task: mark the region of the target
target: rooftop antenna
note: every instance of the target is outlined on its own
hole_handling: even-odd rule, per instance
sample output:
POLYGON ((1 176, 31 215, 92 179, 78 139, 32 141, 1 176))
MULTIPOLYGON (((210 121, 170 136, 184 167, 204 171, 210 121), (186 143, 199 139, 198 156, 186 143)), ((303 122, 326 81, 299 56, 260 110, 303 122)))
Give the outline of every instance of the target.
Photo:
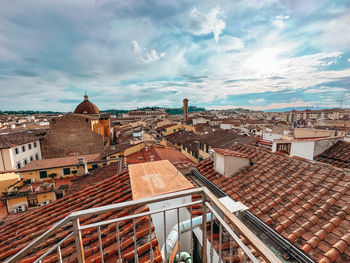
POLYGON ((340 108, 342 108, 343 100, 343 98, 339 98, 341 99, 337 100, 337 102, 340 102, 340 108))

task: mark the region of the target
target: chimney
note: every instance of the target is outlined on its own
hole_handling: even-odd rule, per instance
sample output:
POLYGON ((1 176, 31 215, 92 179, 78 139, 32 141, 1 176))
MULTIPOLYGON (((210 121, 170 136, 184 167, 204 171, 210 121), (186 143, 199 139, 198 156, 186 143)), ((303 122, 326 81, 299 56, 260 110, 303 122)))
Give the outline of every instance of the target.
POLYGON ((231 150, 225 149, 214 149, 214 169, 219 173, 223 175, 228 178, 232 177, 243 169, 250 166, 250 162, 249 157, 243 154, 238 153, 231 150))
POLYGON ((188 100, 186 97, 183 101, 183 122, 187 122, 188 118, 188 100))
POLYGON ((78 158, 77 173, 78 171, 77 175, 79 176, 80 175, 84 175, 88 174, 87 163, 84 158, 85 157, 80 157, 78 158))
POLYGON ((123 170, 123 162, 124 156, 123 155, 119 155, 118 160, 118 173, 121 173, 123 170))

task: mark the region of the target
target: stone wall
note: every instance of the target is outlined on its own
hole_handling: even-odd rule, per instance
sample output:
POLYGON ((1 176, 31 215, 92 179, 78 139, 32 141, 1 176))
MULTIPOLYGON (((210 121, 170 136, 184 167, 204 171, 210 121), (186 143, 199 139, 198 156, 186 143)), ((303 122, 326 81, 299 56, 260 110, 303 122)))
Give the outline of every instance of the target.
POLYGON ((92 131, 91 119, 76 115, 70 114, 50 120, 50 130, 43 139, 41 145, 43 158, 52 158, 68 156, 76 154, 84 154, 103 153, 104 147, 103 136, 92 131))
POLYGON ((335 138, 331 138, 322 140, 315 141, 314 152, 314 157, 318 156, 319 155, 332 146, 340 140, 342 139, 338 137, 335 138))

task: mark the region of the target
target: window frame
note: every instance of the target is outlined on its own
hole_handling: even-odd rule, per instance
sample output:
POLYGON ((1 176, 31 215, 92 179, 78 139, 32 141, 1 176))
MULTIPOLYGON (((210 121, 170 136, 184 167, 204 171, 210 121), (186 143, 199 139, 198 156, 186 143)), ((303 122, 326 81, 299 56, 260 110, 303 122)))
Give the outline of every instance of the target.
POLYGON ((43 171, 39 171, 39 175, 40 179, 47 178, 47 171, 45 170, 43 171))

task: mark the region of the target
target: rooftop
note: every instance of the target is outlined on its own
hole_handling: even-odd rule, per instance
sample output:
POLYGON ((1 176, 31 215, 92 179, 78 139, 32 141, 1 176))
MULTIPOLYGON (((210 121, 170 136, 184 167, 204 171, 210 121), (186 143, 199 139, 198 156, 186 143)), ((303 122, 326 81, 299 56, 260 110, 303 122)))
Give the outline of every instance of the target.
MULTIPOLYGON (((16 253, 55 224, 72 212, 94 207, 123 202, 131 199, 131 189, 128 171, 121 174, 109 175, 108 180, 96 182, 96 179, 94 185, 73 193, 67 196, 26 215, 26 217, 9 222, 2 226, 0 230, 0 261, 4 261, 16 253)), ((148 230, 148 220, 142 220, 141 216, 136 231, 137 241, 133 239, 132 223, 129 221, 124 221, 119 224, 122 241, 120 245, 122 254, 124 259, 130 259, 134 257, 134 244, 136 242, 139 259, 143 262, 147 261, 149 257, 150 246, 152 246, 155 263, 161 258, 156 237, 147 242, 148 230)), ((72 225, 68 224, 63 229, 53 232, 47 240, 38 249, 31 252, 23 260, 15 262, 31 262, 54 244, 59 240, 67 236, 73 229, 72 225)), ((98 250, 98 234, 96 230, 82 231, 82 235, 84 239, 85 255, 87 262, 92 262, 100 258, 100 253, 98 250)), ((101 231, 103 236, 102 241, 104 245, 105 259, 117 261, 116 250, 116 229, 115 228, 103 228, 101 231)), ((142 211, 148 211, 147 206, 140 206, 136 208, 118 211, 102 213, 98 217, 92 216, 88 216, 80 220, 81 225, 92 223, 102 219, 110 219, 122 216, 129 215, 142 211)), ((72 261, 75 257, 74 237, 69 237, 61 247, 61 252, 62 256, 65 261, 72 261)), ((46 258, 45 262, 57 262, 57 254, 53 254, 46 258)))
POLYGON ((219 174, 214 170, 213 161, 208 159, 199 164, 198 168, 201 173, 235 200, 239 201, 248 206, 250 211, 257 216, 264 222, 307 254, 314 260, 321 263, 330 262, 336 262, 340 263, 350 262, 350 172, 346 169, 338 169, 328 165, 313 161, 302 160, 270 152, 264 149, 246 145, 237 145, 230 148, 230 150, 249 156, 253 164, 230 179, 219 174))
POLYGON ((18 146, 39 140, 42 136, 41 134, 37 134, 37 132, 28 130, 24 131, 16 132, 10 132, 6 134, 1 134, 0 137, 0 149, 6 149, 18 146))
POLYGON ((350 142, 340 141, 335 144, 322 153, 316 157, 315 156, 315 160, 333 165, 338 167, 345 168, 350 168, 350 142))
POLYGON ((134 200, 150 197, 183 190, 190 189, 194 187, 168 160, 161 160, 163 161, 149 162, 138 164, 129 165, 129 171, 132 191, 133 199, 134 200))
POLYGON ((15 171, 20 172, 21 172, 46 169, 58 167, 63 167, 77 165, 78 163, 78 159, 80 158, 84 158, 84 159, 87 163, 98 162, 102 161, 101 156, 100 154, 92 154, 88 155, 79 155, 63 157, 58 158, 54 158, 39 160, 34 161, 24 166, 20 169, 15 171))
POLYGON ((84 98, 84 100, 78 105, 74 111, 74 114, 99 114, 100 112, 100 111, 96 105, 94 103, 90 102, 87 95, 85 95, 84 98))

